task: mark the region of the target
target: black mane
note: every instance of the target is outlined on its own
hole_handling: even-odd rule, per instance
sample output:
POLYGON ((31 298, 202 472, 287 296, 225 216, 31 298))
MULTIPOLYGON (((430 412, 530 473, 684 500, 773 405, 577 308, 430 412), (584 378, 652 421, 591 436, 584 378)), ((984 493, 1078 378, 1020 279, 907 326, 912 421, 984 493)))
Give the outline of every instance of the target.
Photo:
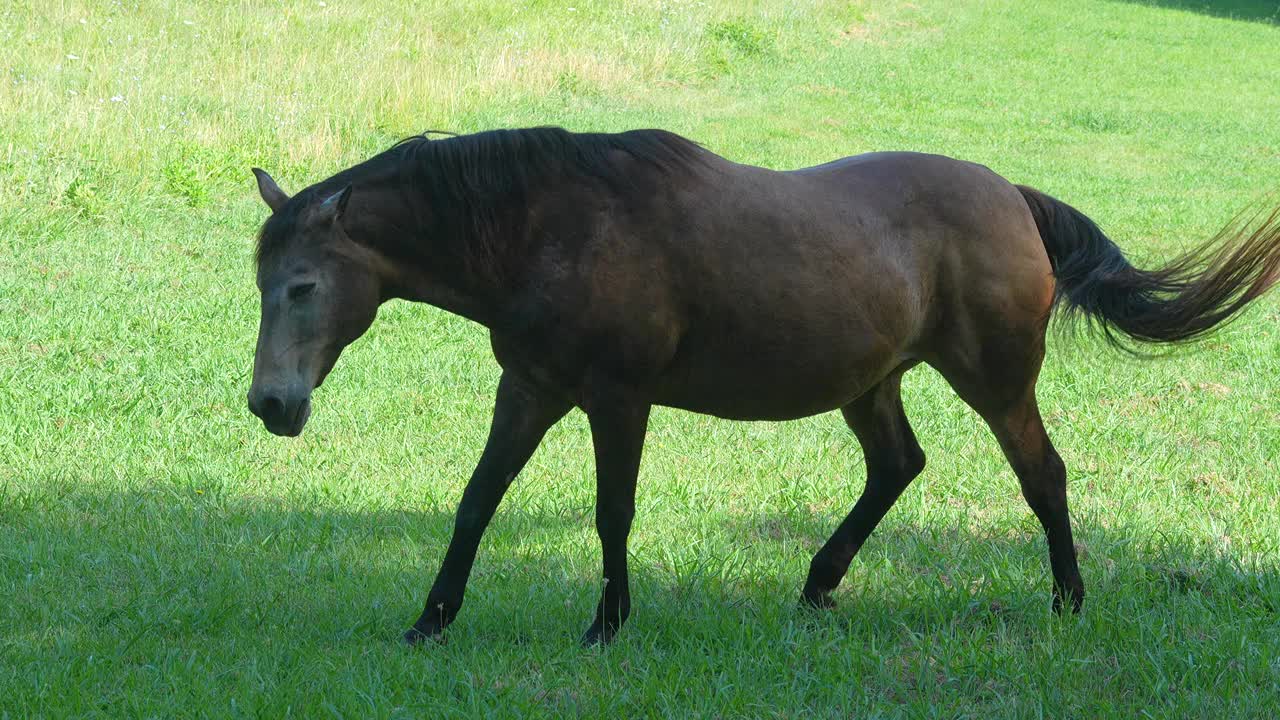
MULTIPOLYGON (((432 199, 431 206, 457 208, 453 220, 470 230, 479 252, 491 256, 499 217, 522 205, 530 190, 557 173, 593 179, 611 187, 625 186, 633 180, 626 166, 617 164, 615 153, 620 151, 664 173, 699 161, 704 151, 697 143, 663 130, 634 130, 621 133, 574 133, 555 126, 523 129, 497 130, 433 139, 424 134, 403 139, 385 151, 299 192, 280 210, 267 219, 258 235, 257 258, 259 262, 286 244, 297 228, 306 209, 349 184, 356 186, 372 178, 393 177, 402 192, 432 199)), ((420 201, 411 207, 423 207, 420 201)))

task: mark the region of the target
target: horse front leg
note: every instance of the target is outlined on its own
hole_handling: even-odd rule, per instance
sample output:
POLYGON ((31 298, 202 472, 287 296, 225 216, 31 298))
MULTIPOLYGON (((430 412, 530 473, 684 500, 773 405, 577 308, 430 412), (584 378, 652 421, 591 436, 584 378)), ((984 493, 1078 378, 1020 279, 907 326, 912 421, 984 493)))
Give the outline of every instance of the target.
POLYGON ((604 586, 594 622, 580 640, 584 646, 609 643, 629 616, 630 602, 627 560, 627 542, 634 515, 637 478, 650 409, 647 403, 613 397, 605 401, 592 403, 587 409, 593 440, 597 470, 596 526, 602 549, 604 586))
POLYGON ((421 616, 404 635, 404 640, 411 645, 439 636, 454 619, 462 604, 466 584, 483 534, 507 489, 532 455, 548 429, 564 416, 572 406, 568 401, 549 397, 522 384, 508 373, 504 373, 499 383, 492 424, 484 451, 466 487, 456 515, 454 532, 437 577, 429 593, 421 616))

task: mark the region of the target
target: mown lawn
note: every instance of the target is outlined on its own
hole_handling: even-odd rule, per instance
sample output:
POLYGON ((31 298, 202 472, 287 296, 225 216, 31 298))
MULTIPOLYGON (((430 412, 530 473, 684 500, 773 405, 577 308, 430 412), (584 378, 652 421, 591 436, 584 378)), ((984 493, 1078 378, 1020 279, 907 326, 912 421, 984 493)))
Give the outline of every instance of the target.
POLYGON ((391 303, 316 396, 316 416, 299 440, 270 437, 244 407, 258 313, 251 263, 253 234, 265 215, 247 168, 261 164, 293 191, 416 131, 558 124, 577 130, 668 127, 734 160, 787 169, 873 149, 919 149, 971 159, 1065 199, 1094 217, 1140 264, 1153 264, 1210 235, 1240 209, 1280 187, 1280 29, 1274 3, 681 0, 530 2, 345 0, 229 3, 15 0, 0 11, 0 717, 966 717, 1271 718, 1280 704, 1280 436, 1280 298, 1273 294, 1212 340, 1156 360, 1132 360, 1087 336, 1054 335, 1039 392, 1052 434, 1066 461, 1088 603, 1078 618, 1051 615, 1045 542, 989 432, 927 367, 906 376, 906 403, 930 464, 859 555, 831 613, 815 619, 794 609, 809 558, 853 502, 862 485, 861 451, 836 414, 785 424, 738 424, 661 409, 652 420, 631 547, 635 611, 619 642, 601 652, 576 646, 600 591, 589 431, 578 413, 556 428, 506 500, 482 548, 465 607, 446 645, 407 651, 396 640, 417 614, 450 534, 452 509, 485 437, 497 372, 481 328, 427 307, 391 303))

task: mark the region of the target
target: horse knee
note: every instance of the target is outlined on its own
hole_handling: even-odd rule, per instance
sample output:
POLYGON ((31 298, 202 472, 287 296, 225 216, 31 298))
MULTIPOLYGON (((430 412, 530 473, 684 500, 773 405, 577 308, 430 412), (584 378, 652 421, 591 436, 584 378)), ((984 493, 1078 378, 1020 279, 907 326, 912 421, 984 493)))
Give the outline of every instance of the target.
POLYGON ((912 479, 919 475, 925 468, 927 457, 917 442, 912 442, 905 450, 902 457, 902 463, 901 472, 907 477, 912 479))
POLYGON ((1060 489, 1065 492, 1066 480, 1066 471, 1065 464, 1056 451, 1051 447, 1047 454, 1044 473, 1047 481, 1052 487, 1060 489))
POLYGON ((1057 453, 1050 448, 1041 462, 1036 467, 1019 469, 1018 475, 1023 496, 1030 507, 1042 520, 1059 516, 1067 511, 1066 482, 1066 472, 1065 465, 1057 453))
POLYGON ((879 453, 877 457, 867 459, 868 479, 885 480, 895 485, 909 482, 922 472, 926 464, 926 457, 922 449, 911 437, 910 442, 891 451, 879 453))
POLYGON ((620 538, 625 539, 629 534, 635 515, 634 504, 626 503, 600 503, 597 507, 595 522, 597 534, 601 540, 606 542, 620 538))

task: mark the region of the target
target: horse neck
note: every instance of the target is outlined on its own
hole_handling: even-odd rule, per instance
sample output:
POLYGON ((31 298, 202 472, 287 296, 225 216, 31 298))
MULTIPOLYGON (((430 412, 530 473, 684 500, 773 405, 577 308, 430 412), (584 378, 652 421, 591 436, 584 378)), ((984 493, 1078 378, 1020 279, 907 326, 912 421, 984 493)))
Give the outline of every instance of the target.
POLYGON ((476 236, 476 225, 471 218, 445 215, 459 208, 440 208, 439 200, 409 192, 389 183, 369 193, 361 214, 360 241, 371 246, 383 259, 382 270, 389 297, 427 303, 487 326, 492 326, 509 300, 514 283, 513 270, 521 265, 518 254, 527 249, 526 206, 507 208, 488 231, 488 241, 476 236))

